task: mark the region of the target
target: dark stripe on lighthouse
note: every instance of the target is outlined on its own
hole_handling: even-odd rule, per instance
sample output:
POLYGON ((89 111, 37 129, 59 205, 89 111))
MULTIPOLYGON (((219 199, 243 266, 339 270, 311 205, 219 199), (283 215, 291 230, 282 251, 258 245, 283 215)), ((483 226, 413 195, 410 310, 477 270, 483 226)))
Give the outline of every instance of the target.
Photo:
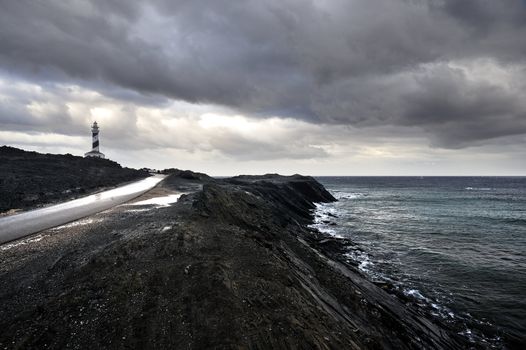
POLYGON ((92 145, 93 149, 94 149, 98 147, 99 145, 99 141, 98 140, 93 142, 93 147, 92 145))

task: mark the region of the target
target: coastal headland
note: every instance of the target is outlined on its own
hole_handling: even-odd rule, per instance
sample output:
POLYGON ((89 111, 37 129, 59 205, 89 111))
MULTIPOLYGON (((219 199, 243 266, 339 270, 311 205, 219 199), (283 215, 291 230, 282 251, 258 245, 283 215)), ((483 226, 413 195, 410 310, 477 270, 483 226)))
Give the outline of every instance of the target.
POLYGON ((341 243, 310 228, 314 203, 334 201, 334 197, 312 177, 268 175, 214 179, 203 174, 171 169, 167 178, 151 191, 136 199, 135 204, 157 197, 185 193, 172 205, 122 205, 76 222, 43 232, 2 246, 0 252, 0 348, 45 349, 92 348, 261 349, 462 349, 471 346, 446 325, 438 323, 387 291, 363 278, 353 266, 338 258, 341 243))

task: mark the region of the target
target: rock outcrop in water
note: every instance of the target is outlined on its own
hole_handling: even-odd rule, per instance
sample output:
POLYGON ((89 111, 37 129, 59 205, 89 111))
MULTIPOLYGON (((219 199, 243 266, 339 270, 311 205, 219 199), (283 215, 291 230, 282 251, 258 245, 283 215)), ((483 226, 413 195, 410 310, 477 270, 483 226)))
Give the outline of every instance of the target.
POLYGON ((149 176, 147 172, 122 167, 117 163, 107 159, 93 158, 86 158, 68 155, 43 154, 35 152, 30 152, 11 147, 4 146, 0 148, 0 213, 13 209, 26 209, 40 205, 68 199, 94 191, 101 188, 114 186, 121 183, 149 176))
POLYGON ((105 221, 75 234, 75 239, 60 241, 60 237, 54 235, 55 243, 37 248, 18 247, 2 252, 0 277, 3 287, 0 291, 0 346, 11 348, 46 348, 229 349, 458 349, 467 347, 456 335, 427 319, 416 310, 364 279, 343 262, 331 259, 331 242, 306 226, 311 222, 314 203, 335 200, 314 178, 299 176, 242 176, 221 180, 194 177, 171 175, 161 185, 166 191, 195 189, 172 206, 140 212, 120 211, 104 215, 105 221))

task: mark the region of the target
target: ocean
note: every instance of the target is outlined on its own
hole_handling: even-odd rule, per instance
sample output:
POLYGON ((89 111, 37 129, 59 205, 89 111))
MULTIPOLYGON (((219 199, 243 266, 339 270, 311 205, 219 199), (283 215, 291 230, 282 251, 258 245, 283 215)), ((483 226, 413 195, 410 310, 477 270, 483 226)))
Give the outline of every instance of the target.
POLYGON ((332 236, 347 238, 356 243, 343 257, 358 267, 359 271, 369 279, 377 283, 386 283, 397 293, 435 317, 439 318, 475 344, 496 348, 526 346, 526 177, 317 177, 319 181, 337 198, 339 202, 317 205, 315 227, 332 236))

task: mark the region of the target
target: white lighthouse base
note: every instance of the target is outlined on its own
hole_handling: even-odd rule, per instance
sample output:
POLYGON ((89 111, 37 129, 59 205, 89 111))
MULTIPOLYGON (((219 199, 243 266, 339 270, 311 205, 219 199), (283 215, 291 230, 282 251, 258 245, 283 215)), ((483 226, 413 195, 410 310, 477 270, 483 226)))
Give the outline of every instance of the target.
POLYGON ((105 155, 103 153, 96 151, 91 151, 86 153, 85 152, 85 157, 90 157, 101 158, 105 158, 105 155))

